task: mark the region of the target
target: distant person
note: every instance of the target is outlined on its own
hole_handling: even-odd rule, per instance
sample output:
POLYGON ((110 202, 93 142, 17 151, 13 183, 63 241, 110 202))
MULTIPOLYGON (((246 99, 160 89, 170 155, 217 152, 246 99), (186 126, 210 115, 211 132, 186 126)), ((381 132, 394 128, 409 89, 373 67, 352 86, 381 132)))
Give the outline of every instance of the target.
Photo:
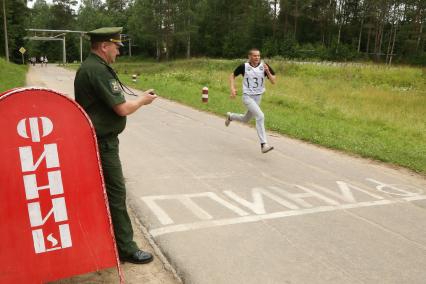
POLYGON ((48 60, 47 56, 44 56, 44 61, 45 67, 47 67, 48 61, 48 60))
POLYGON ((253 116, 256 121, 256 129, 260 141, 262 153, 266 153, 274 149, 274 148, 267 143, 267 140, 264 123, 264 114, 260 107, 262 96, 265 91, 265 79, 269 79, 273 85, 275 82, 275 73, 269 65, 261 61, 260 50, 253 48, 248 52, 248 62, 239 65, 230 76, 230 83, 231 99, 235 99, 237 92, 235 86, 235 78, 241 74, 243 77, 243 83, 242 88, 243 92, 242 97, 243 102, 247 109, 246 114, 240 114, 228 112, 226 118, 225 125, 228 127, 231 121, 238 121, 247 123, 253 116))
POLYGON ((41 55, 40 60, 41 67, 43 67, 44 61, 44 57, 42 56, 41 55))
POLYGON ((143 106, 152 103, 157 97, 152 89, 146 91, 135 100, 127 101, 123 94, 123 86, 110 64, 114 62, 122 44, 120 37, 122 27, 99 28, 88 33, 91 40, 91 52, 77 71, 74 83, 75 91, 75 100, 82 106, 89 116, 95 128, 100 157, 116 241, 120 260, 138 264, 148 263, 154 258, 150 253, 140 250, 133 239, 133 230, 126 206, 126 189, 119 154, 119 142, 118 135, 124 130, 126 123, 126 116, 134 112, 143 106))

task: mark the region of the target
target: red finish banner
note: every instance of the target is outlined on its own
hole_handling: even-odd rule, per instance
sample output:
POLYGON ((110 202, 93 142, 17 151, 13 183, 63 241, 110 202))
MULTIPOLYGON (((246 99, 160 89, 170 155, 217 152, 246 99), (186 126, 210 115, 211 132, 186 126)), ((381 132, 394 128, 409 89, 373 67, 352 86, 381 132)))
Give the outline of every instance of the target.
POLYGON ((94 129, 88 117, 76 103, 65 96, 47 89, 26 88, 8 91, 0 96, 0 195, 0 283, 42 283, 106 268, 117 266, 122 281, 103 181, 94 129))

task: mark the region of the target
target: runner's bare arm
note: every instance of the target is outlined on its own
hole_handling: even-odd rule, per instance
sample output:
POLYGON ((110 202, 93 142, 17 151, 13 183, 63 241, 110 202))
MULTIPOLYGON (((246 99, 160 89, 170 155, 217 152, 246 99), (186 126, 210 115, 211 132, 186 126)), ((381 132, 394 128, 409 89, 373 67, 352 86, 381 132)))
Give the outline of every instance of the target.
POLYGON ((236 98, 235 97, 237 93, 235 86, 235 76, 232 72, 229 78, 230 82, 230 89, 231 93, 230 97, 232 98, 236 98))

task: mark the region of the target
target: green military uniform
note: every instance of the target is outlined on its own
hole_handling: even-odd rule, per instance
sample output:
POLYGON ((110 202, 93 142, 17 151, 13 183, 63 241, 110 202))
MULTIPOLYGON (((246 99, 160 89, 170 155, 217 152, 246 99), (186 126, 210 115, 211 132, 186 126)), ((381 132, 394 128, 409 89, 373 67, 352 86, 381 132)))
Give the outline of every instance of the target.
MULTIPOLYGON (((114 106, 126 102, 120 85, 112 68, 100 57, 94 53, 90 53, 77 72, 74 83, 75 91, 75 100, 82 106, 89 116, 94 126, 97 137, 101 161, 112 220, 116 241, 120 258, 127 257, 139 249, 133 239, 133 230, 126 206, 126 191, 119 154, 119 145, 118 134, 124 130, 126 123, 126 117, 117 115, 113 108, 114 106)), ((109 40, 108 36, 119 34, 122 28, 104 28, 89 33, 93 40, 106 41, 111 41, 117 43, 113 37, 109 40)))

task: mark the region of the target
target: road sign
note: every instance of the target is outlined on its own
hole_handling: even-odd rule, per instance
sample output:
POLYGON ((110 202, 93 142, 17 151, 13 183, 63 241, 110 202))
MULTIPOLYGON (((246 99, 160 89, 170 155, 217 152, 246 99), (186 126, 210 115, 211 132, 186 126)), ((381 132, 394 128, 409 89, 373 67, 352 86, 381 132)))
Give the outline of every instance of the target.
POLYGON ((0 214, 2 220, 0 224, 0 241, 1 245, 0 262, 0 283, 44 283, 105 268, 117 266, 120 272, 103 181, 94 129, 87 116, 77 104, 65 96, 46 89, 25 88, 12 90, 0 95, 0 113, 2 113, 0 143, 0 173, 0 214))
POLYGON ((19 50, 20 53, 23 54, 27 51, 26 50, 24 47, 21 47, 19 50))

